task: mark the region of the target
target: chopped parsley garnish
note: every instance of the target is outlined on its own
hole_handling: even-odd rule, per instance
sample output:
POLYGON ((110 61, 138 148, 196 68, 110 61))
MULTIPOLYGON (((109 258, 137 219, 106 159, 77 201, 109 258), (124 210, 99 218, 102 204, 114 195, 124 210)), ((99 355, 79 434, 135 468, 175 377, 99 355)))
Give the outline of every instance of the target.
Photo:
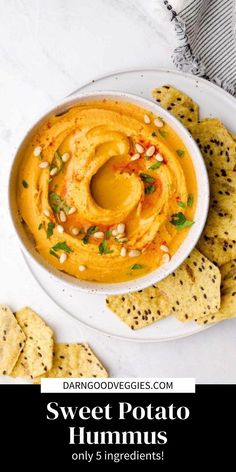
POLYGON ((191 207, 193 206, 194 200, 194 196, 193 194, 189 194, 187 202, 188 207, 192 208, 191 207))
POLYGON ((177 212, 179 213, 175 213, 171 216, 172 220, 171 218, 171 224, 175 225, 176 226, 183 224, 186 220, 186 219, 185 215, 181 212, 177 212))
POLYGON ((135 264, 131 266, 131 270, 138 270, 143 268, 144 266, 140 264, 136 264, 138 263, 135 264))
POLYGON ((56 175, 62 170, 63 164, 62 158, 60 153, 58 152, 60 151, 56 151, 54 154, 54 156, 49 168, 51 170, 56 167, 57 169, 57 173, 54 175, 56 175))
POLYGON ((54 245, 51 249, 55 252, 60 251, 58 250, 62 250, 66 252, 66 253, 70 253, 74 251, 69 247, 65 241, 63 242, 59 242, 54 245))
POLYGON ((178 202, 177 200, 177 205, 181 207, 182 208, 186 208, 186 205, 183 201, 179 200, 178 202))
POLYGON ((106 239, 104 239, 99 245, 99 253, 102 254, 109 254, 113 252, 114 251, 108 248, 108 244, 106 239))
POLYGON ((86 244, 84 245, 88 244, 89 240, 89 236, 87 233, 82 239, 83 244, 86 244))
POLYGON ((38 226, 38 230, 44 229, 43 228, 43 223, 40 223, 38 226))
POLYGON ((99 227, 94 225, 95 226, 90 226, 87 231, 85 235, 82 239, 83 244, 88 244, 89 242, 89 237, 98 231, 99 231, 99 227))
POLYGON ((51 250, 50 248, 49 253, 58 259, 59 259, 59 255, 55 252, 54 252, 52 248, 51 250))
POLYGON ((150 194, 154 192, 155 192, 156 188, 154 185, 148 185, 145 189, 145 194, 150 194))
POLYGON ((139 174, 142 180, 147 183, 153 183, 155 181, 155 177, 154 179, 151 175, 145 173, 141 173, 139 174))
POLYGON ((181 149, 178 149, 176 152, 179 157, 183 157, 185 153, 185 151, 181 149))
POLYGON ((66 203, 65 201, 61 199, 61 198, 57 193, 53 192, 52 191, 49 195, 50 203, 51 201, 51 206, 55 213, 58 214, 62 209, 67 214, 70 208, 66 203))
POLYGON ((184 229, 193 225, 194 223, 193 221, 189 220, 187 220, 185 216, 182 212, 177 212, 179 213, 176 213, 171 216, 171 220, 170 223, 175 226, 176 226, 176 229, 179 230, 184 229))
POLYGON ((87 231, 88 236, 89 235, 92 235, 97 232, 99 231, 99 227, 95 226, 90 226, 87 231))
POLYGON ((22 184, 24 188, 28 188, 29 186, 28 182, 27 181, 23 179, 22 182, 22 184))
POLYGON ((112 230, 107 230, 105 233, 105 237, 108 238, 112 236, 112 230))
POLYGON ((152 133, 153 138, 154 137, 158 136, 157 135, 155 131, 153 132, 152 133))
POLYGON ((160 135, 163 137, 169 136, 168 135, 168 133, 167 132, 163 130, 159 130, 160 135))
POLYGON ((54 228, 55 228, 55 223, 51 222, 49 222, 47 228, 47 233, 46 231, 47 237, 48 238, 50 238, 52 236, 54 228))
POLYGON ((158 161, 156 162, 149 167, 148 169, 151 170, 155 170, 159 168, 161 166, 162 162, 160 161, 158 161))

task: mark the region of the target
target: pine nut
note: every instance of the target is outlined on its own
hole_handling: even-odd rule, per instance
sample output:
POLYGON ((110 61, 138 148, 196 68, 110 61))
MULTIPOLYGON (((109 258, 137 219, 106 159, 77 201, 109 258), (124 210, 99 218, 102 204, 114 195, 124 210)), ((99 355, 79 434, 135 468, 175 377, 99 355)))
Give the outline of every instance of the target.
POLYGON ((61 235, 64 231, 64 229, 62 225, 57 225, 57 230, 61 235))
POLYGON ((64 153, 62 156, 62 160, 64 163, 68 161, 70 157, 70 154, 68 153, 64 153))
POLYGON ((35 157, 39 157, 42 151, 42 147, 40 146, 36 146, 34 149, 33 153, 35 157))
POLYGON ((62 209, 59 214, 59 217, 60 221, 64 223, 65 221, 66 223, 67 217, 66 219, 66 214, 65 213, 62 209))
POLYGON ((146 151, 146 156, 150 157, 154 155, 152 154, 154 154, 156 149, 154 145, 152 146, 150 146, 146 151))
POLYGON ((164 161, 163 160, 163 156, 162 158, 161 154, 157 153, 159 154, 155 155, 155 159, 160 162, 164 161))
POLYGON ((62 253, 60 256, 59 261, 62 265, 66 260, 67 258, 67 254, 65 253, 62 253))
POLYGON ((104 237, 104 232, 100 231, 96 232, 92 235, 97 239, 100 239, 104 237))
POLYGON ((160 246, 161 251, 166 252, 164 253, 168 253, 169 250, 167 246, 163 244, 161 245, 160 246))
POLYGON ((125 224, 123 223, 121 223, 117 225, 117 230, 119 234, 123 234, 125 231, 125 224))
POLYGON ((132 249, 134 250, 130 250, 128 254, 130 258, 131 257, 136 257, 140 255, 142 253, 138 250, 132 249))
POLYGON ((43 212, 43 214, 47 217, 51 216, 50 215, 50 211, 47 209, 46 208, 43 212))
POLYGON ((124 247, 123 246, 120 252, 120 254, 123 258, 124 257, 127 255, 127 249, 124 247))
POLYGON ((150 124, 151 122, 151 121, 150 117, 146 114, 144 116, 144 121, 146 124, 150 124))
POLYGON ((144 150, 143 146, 138 143, 136 143, 135 146, 136 149, 139 154, 141 154, 145 151, 144 150))
POLYGON ((133 155, 130 159, 131 161, 135 161, 139 159, 141 157, 139 153, 137 153, 133 155))
POLYGON ((157 118, 155 119, 154 120, 154 125, 158 127, 163 127, 163 121, 158 118, 157 118))
POLYGON ((68 212, 69 215, 71 215, 75 213, 76 211, 76 207, 71 207, 68 212))
POLYGON ((48 167, 49 165, 50 164, 46 161, 44 161, 39 164, 39 168, 42 168, 43 169, 48 167))
POLYGON ((166 253, 166 255, 165 253, 162 257, 162 261, 164 265, 165 264, 169 262, 170 260, 170 255, 166 253))
POLYGON ((80 265, 79 267, 79 271, 82 272, 86 270, 86 266, 84 265, 80 265))
POLYGON ((73 235, 77 236, 79 233, 79 228, 74 227, 74 229, 73 227, 71 231, 73 235))
POLYGON ((52 168, 50 172, 50 176, 52 176, 56 175, 56 174, 58 171, 57 167, 53 167, 55 168, 52 168))

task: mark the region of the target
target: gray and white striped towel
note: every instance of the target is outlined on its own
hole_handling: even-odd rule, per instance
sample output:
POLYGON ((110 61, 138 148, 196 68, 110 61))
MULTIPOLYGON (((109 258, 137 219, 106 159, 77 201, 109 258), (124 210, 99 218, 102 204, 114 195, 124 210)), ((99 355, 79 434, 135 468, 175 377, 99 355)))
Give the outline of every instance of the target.
POLYGON ((173 52, 173 61, 177 68, 185 72, 189 72, 206 78, 220 86, 232 94, 236 96, 236 0, 164 0, 164 5, 169 12, 171 21, 174 23, 179 45, 173 52))

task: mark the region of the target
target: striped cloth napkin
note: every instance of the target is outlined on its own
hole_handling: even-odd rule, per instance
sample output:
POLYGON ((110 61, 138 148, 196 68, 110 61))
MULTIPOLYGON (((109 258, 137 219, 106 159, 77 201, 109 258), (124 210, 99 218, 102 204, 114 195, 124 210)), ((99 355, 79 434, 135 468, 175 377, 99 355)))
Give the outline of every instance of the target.
POLYGON ((210 80, 236 96, 236 0, 164 0, 163 3, 170 15, 170 19, 174 24, 179 46, 173 51, 173 60, 176 67, 180 70, 198 75, 210 80))

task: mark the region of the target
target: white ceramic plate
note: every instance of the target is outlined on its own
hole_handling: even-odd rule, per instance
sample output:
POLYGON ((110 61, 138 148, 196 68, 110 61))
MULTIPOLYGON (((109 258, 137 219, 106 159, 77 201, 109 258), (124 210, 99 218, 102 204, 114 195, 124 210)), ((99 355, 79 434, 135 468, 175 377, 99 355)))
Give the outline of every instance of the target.
MULTIPOLYGON (((152 342, 165 341, 183 337, 197 333, 204 329, 193 322, 184 324, 177 321, 174 317, 170 317, 141 330, 132 331, 106 308, 104 295, 93 295, 84 293, 57 282, 52 276, 39 267, 36 263, 24 256, 29 267, 35 278, 47 294, 63 309, 83 324, 104 334, 132 341, 145 341, 152 342)), ((203 79, 173 71, 157 69, 151 70, 136 70, 120 72, 99 78, 85 85, 71 94, 72 98, 82 92, 105 91, 111 90, 116 91, 123 91, 136 94, 150 99, 153 88, 165 84, 171 84, 191 96, 200 106, 201 117, 219 117, 229 129, 236 133, 236 100, 218 87, 203 79)))

